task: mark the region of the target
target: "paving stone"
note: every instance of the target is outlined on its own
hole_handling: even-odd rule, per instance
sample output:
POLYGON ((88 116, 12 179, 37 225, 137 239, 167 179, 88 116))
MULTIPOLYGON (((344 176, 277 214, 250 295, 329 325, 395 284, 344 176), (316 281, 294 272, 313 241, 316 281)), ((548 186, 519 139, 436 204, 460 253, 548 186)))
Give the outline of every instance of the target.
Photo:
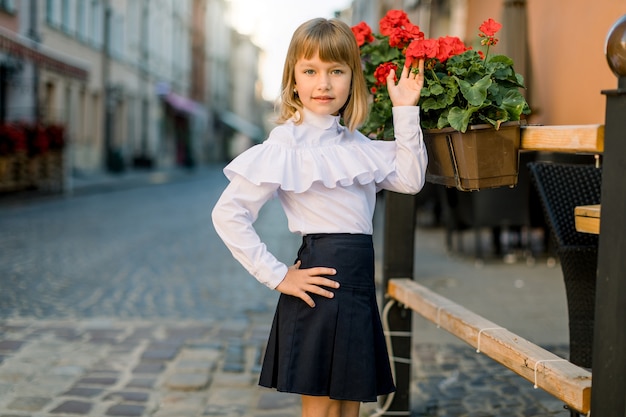
POLYGON ((149 348, 145 350, 141 356, 141 360, 151 360, 168 361, 174 359, 178 352, 179 348, 164 348, 157 349, 149 348))
POLYGON ((173 390, 188 391, 194 391, 203 389, 207 387, 210 381, 210 375, 207 373, 174 373, 167 377, 164 384, 168 388, 173 390))
POLYGON ((158 409, 151 417, 197 417, 198 415, 197 410, 185 410, 175 409, 171 410, 167 409, 158 409))
POLYGON ((30 411, 39 411, 47 404, 51 401, 51 398, 39 397, 18 397, 9 404, 8 408, 13 410, 30 411))
POLYGON ((275 392, 263 392, 259 398, 256 408, 260 410, 279 410, 290 407, 299 406, 300 402, 299 396, 291 394, 275 392))
POLYGON ((54 409, 49 412, 59 414, 74 414, 85 415, 89 413, 93 407, 93 403, 87 402, 70 400, 62 403, 54 409))
POLYGON ((154 338, 154 333, 157 326, 149 326, 145 327, 135 327, 130 335, 127 336, 126 341, 146 340, 144 339, 150 340, 154 338))
POLYGON ((145 409, 145 406, 139 405, 118 404, 111 407, 106 411, 106 415, 115 416, 134 417, 142 415, 145 409))
POLYGON ((115 377, 87 377, 80 379, 76 384, 96 385, 109 386, 113 385, 119 380, 115 377))
POLYGON ((156 380, 156 378, 133 378, 126 384, 126 388, 146 388, 144 389, 152 388, 154 387, 156 380))
POLYGON ((38 329, 38 333, 52 333, 58 339, 65 341, 74 341, 79 339, 83 336, 76 329, 72 327, 52 327, 50 328, 38 329))
POLYGON ((217 372, 212 374, 212 385, 223 387, 256 387, 258 380, 258 376, 254 376, 250 374, 246 373, 217 372))
POLYGON ((124 401, 131 402, 146 402, 149 398, 149 394, 145 392, 129 391, 118 391, 109 394, 105 396, 105 400, 122 398, 124 401))
POLYGON ((187 327, 183 328, 175 327, 168 327, 165 331, 169 339, 180 339, 184 340, 191 339, 199 339, 207 336, 213 329, 209 326, 195 326, 191 327, 187 327))
POLYGON ((0 341, 0 351, 13 352, 18 351, 25 343, 24 341, 10 340, 4 340, 0 341))
POLYGON ((154 374, 162 372, 165 368, 164 362, 160 362, 152 361, 146 362, 142 361, 133 368, 132 372, 140 374, 154 374))
POLYGON ((207 405, 207 401, 209 404, 211 400, 207 400, 208 395, 212 391, 210 390, 207 392, 178 392, 170 391, 161 398, 159 411, 164 413, 179 412, 184 413, 190 411, 197 414, 207 405))
POLYGON ((190 359, 188 360, 181 360, 177 362, 174 366, 175 372, 194 373, 202 372, 204 373, 208 373, 215 369, 215 362, 211 361, 203 361, 190 359))
POLYGON ((99 395, 105 390, 97 388, 78 387, 74 387, 60 395, 65 396, 82 397, 89 398, 94 397, 99 395))
POLYGON ((77 365, 67 365, 63 366, 56 366, 51 369, 51 374, 55 375, 75 377, 81 375, 85 372, 85 368, 77 365))

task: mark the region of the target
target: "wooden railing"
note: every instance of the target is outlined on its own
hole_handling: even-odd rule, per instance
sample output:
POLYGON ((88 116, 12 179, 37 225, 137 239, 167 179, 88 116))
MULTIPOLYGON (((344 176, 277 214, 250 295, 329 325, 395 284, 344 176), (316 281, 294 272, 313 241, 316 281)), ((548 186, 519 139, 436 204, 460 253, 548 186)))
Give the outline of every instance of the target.
POLYGON ((418 313, 438 326, 456 336, 487 356, 498 362, 534 384, 535 388, 540 388, 558 398, 572 408, 586 414, 590 411, 591 391, 591 372, 573 364, 486 319, 443 297, 410 279, 393 279, 389 281, 388 292, 389 296, 401 304, 418 313))
MULTIPOLYGON (((429 290, 411 279, 398 279, 393 277, 387 280, 387 294, 401 305, 416 312, 482 352, 562 401, 573 409, 585 413, 589 412, 591 405, 591 390, 592 376, 590 372, 518 336, 453 302, 429 290)), ((599 154, 604 153, 604 125, 540 126, 531 125, 522 127, 521 134, 520 151, 533 151, 599 154)), ((409 209, 405 214, 402 210, 387 214, 387 227, 397 227, 397 223, 414 216, 414 212, 409 209)), ((389 271, 412 270, 412 262, 401 265, 384 265, 389 271)), ((398 322, 396 327, 392 326, 391 331, 407 328, 407 324, 398 322)), ((399 196, 395 203, 403 204, 409 200, 399 196)), ((412 247, 403 252, 412 253, 412 247)), ((398 385, 398 392, 404 389, 398 385)))

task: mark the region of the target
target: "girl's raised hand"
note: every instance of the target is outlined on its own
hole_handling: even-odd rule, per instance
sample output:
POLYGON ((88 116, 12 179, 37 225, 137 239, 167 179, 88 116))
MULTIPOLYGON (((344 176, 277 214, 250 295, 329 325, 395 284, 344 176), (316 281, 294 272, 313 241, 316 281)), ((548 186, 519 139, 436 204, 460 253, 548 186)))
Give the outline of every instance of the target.
POLYGON ((422 88, 424 84, 424 59, 411 63, 410 68, 403 64, 403 69, 397 83, 394 82, 395 78, 395 70, 391 71, 387 78, 387 86, 390 98, 393 106, 413 106, 418 104, 422 88))
POLYGON ((323 276, 336 275, 336 270, 332 268, 322 267, 317 267, 304 269, 300 269, 301 262, 299 261, 294 265, 290 267, 283 281, 275 288, 280 292, 287 295, 291 295, 301 299, 311 307, 315 307, 315 302, 308 293, 316 294, 328 298, 334 298, 334 293, 322 287, 335 288, 339 288, 339 283, 323 276))

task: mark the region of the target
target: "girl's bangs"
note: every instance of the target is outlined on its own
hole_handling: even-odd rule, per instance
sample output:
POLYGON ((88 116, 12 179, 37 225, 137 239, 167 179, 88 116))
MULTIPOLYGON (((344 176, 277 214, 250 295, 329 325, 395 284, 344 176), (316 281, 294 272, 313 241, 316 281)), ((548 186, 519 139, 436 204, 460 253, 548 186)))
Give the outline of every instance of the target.
POLYGON ((301 56, 307 59, 311 59, 317 53, 322 61, 327 62, 332 62, 349 63, 352 53, 350 46, 341 40, 345 39, 337 33, 327 34, 322 34, 318 33, 308 37, 304 41, 302 45, 302 52, 301 56))

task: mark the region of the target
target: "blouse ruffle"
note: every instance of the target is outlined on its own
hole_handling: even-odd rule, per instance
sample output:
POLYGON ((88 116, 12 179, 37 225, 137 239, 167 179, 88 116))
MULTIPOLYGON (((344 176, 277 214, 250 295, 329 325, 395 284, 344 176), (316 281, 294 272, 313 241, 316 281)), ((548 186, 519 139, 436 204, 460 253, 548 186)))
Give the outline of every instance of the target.
POLYGON ((316 182, 322 182, 326 188, 334 188, 338 186, 349 186, 355 184, 365 185, 372 182, 379 183, 395 170, 395 142, 373 141, 355 132, 348 138, 343 138, 335 143, 296 147, 287 140, 272 136, 263 143, 252 147, 240 155, 224 168, 225 175, 230 181, 236 175, 240 175, 256 185, 267 183, 275 184, 282 190, 298 193, 305 192, 316 182))

